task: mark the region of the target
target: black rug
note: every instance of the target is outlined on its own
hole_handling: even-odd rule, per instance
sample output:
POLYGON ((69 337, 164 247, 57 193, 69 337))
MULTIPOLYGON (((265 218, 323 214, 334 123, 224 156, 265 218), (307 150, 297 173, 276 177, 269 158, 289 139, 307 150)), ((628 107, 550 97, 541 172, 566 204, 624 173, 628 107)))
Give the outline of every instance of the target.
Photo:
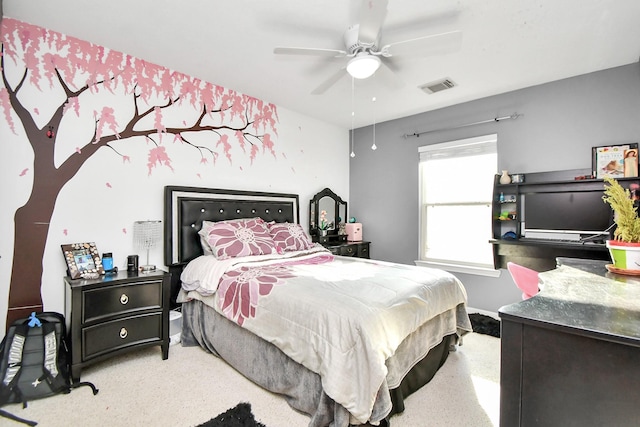
POLYGON ((473 331, 477 333, 489 335, 495 337, 500 338, 500 321, 492 317, 485 315, 477 313, 470 313, 469 317, 471 321, 473 331))
POLYGON ((265 425, 255 420, 254 416, 251 411, 251 405, 248 403, 239 403, 236 407, 232 408, 210 420, 195 427, 266 427, 265 425))

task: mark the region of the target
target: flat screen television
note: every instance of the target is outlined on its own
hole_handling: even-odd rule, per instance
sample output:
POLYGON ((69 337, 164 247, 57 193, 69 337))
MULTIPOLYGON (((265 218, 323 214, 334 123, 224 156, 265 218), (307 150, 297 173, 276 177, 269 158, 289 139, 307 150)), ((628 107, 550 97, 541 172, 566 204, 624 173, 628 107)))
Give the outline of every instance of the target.
POLYGON ((525 238, 539 238, 557 240, 582 240, 586 237, 608 234, 608 230, 613 223, 613 214, 609 205, 602 201, 603 191, 567 192, 545 192, 524 194, 523 202, 523 234, 525 238))

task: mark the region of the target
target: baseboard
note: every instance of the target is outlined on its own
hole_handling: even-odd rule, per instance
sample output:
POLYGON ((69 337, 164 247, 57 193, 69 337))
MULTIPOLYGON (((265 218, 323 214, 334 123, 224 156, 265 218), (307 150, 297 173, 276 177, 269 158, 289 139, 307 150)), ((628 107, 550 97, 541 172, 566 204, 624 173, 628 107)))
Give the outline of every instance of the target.
POLYGON ((485 310, 475 308, 467 306, 467 313, 477 313, 489 316, 494 318, 499 321, 499 317, 497 312, 493 312, 485 310))

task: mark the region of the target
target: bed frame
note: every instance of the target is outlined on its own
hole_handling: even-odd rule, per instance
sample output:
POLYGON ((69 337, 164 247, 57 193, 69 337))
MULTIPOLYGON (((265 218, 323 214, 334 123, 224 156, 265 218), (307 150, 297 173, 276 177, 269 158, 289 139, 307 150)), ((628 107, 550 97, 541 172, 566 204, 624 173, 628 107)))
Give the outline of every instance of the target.
MULTIPOLYGON (((172 274, 172 284, 171 297, 172 305, 177 306, 176 297, 180 288, 180 274, 187 262, 203 254, 198 233, 202 226, 202 220, 215 221, 254 217, 260 217, 267 221, 299 223, 299 203, 298 195, 294 194, 243 191, 192 187, 168 186, 165 189, 165 263, 172 274)), ((440 344, 429 351, 428 355, 411 369, 398 388, 390 390, 393 408, 389 417, 404 410, 404 399, 430 381, 437 371, 445 362, 457 339, 454 334, 444 338, 440 344)))

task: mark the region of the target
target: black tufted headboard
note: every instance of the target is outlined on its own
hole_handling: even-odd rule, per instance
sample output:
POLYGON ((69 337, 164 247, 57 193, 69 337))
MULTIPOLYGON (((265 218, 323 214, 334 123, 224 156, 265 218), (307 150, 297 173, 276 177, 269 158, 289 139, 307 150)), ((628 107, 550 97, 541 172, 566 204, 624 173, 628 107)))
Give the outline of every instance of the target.
POLYGON ((177 306, 176 299, 180 286, 180 275, 185 265, 203 253, 200 243, 198 232, 201 228, 203 220, 214 221, 243 218, 260 217, 267 221, 299 223, 299 212, 298 195, 274 193, 173 186, 166 186, 164 197, 164 252, 165 264, 171 273, 171 309, 177 306))
POLYGON ((201 228, 203 220, 214 221, 243 218, 260 217, 267 221, 299 223, 299 214, 298 195, 288 194, 215 189, 191 187, 165 186, 164 252, 165 256, 165 265, 170 266, 185 264, 203 253, 200 244, 198 232, 201 228))

